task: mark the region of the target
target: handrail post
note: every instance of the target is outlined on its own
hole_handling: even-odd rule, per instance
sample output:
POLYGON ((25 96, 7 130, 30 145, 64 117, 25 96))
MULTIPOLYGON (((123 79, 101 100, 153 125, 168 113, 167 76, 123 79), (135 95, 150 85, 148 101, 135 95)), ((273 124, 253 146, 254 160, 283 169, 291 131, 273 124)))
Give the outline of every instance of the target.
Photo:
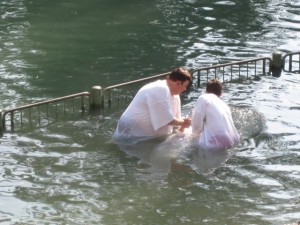
POLYGON ((276 53, 275 51, 272 55, 271 70, 273 78, 274 77, 279 77, 281 76, 281 72, 284 64, 283 65, 283 60, 282 53, 277 51, 276 53))
POLYGON ((92 88, 90 102, 90 111, 99 111, 101 109, 102 105, 102 90, 101 86, 93 86, 92 88))
POLYGON ((1 121, 0 126, 0 137, 4 136, 3 135, 4 129, 4 118, 2 112, 2 110, 0 110, 0 123, 1 121))

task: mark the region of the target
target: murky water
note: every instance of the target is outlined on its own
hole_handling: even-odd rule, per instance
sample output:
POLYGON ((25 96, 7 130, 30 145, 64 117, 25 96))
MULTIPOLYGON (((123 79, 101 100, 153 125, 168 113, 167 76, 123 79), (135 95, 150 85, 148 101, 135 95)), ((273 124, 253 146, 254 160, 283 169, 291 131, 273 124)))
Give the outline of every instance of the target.
MULTIPOLYGON (((299 110, 300 106, 300 75, 285 73, 279 78, 263 77, 259 80, 230 83, 226 84, 223 99, 231 106, 237 126, 242 135, 242 141, 236 149, 223 152, 196 152, 189 148, 185 139, 178 137, 170 142, 149 142, 142 146, 143 152, 133 149, 125 150, 109 141, 124 106, 103 115, 63 120, 54 120, 46 126, 18 129, 14 132, 6 132, 0 141, 0 224, 182 224, 272 224, 279 225, 298 222, 300 218, 300 166, 299 162, 300 130, 299 110)), ((43 99, 47 99, 88 90, 95 84, 105 86, 168 71, 175 66, 182 65, 191 68, 261 56, 270 56, 275 49, 287 52, 300 50, 300 4, 296 1, 195 1, 176 1, 162 0, 153 2, 106 0, 71 1, 21 0, 13 0, 0 2, 0 109, 6 109, 43 99)), ((200 93, 191 91, 183 102, 183 112, 188 114, 200 93)))

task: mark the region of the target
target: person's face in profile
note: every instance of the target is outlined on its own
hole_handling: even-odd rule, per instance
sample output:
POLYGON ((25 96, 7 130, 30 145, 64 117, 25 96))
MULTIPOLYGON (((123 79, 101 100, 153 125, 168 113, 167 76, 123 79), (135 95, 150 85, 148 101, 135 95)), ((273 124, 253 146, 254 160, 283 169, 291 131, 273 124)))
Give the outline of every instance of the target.
POLYGON ((188 85, 189 85, 189 81, 188 80, 184 82, 180 81, 175 81, 174 83, 174 87, 173 94, 175 95, 180 94, 186 90, 188 85))

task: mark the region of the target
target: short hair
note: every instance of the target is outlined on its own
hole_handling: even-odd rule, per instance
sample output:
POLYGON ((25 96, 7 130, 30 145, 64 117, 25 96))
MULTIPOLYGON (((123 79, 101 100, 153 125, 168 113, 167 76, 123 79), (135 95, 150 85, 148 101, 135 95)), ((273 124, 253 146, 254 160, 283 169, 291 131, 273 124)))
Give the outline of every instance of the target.
POLYGON ((206 85, 206 92, 208 93, 212 93, 218 95, 216 96, 221 96, 222 90, 222 83, 217 79, 212 79, 208 81, 206 85))
POLYGON ((169 75, 168 74, 168 79, 172 80, 173 81, 182 81, 180 82, 190 81, 192 80, 192 76, 190 72, 187 69, 180 67, 173 69, 169 75))

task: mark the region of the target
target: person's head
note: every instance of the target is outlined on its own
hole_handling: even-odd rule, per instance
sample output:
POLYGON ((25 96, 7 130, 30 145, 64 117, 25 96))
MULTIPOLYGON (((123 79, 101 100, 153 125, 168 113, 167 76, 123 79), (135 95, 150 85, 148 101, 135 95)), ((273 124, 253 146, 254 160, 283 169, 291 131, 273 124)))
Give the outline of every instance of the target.
POLYGON ((171 94, 174 95, 180 94, 184 91, 185 91, 187 87, 192 79, 192 75, 191 74, 187 69, 180 67, 173 69, 169 75, 168 75, 167 79, 171 94))
POLYGON ((208 81, 206 85, 206 93, 212 93, 220 97, 222 93, 222 83, 217 79, 212 79, 208 81))
POLYGON ((168 79, 172 80, 173 81, 179 81, 183 82, 188 81, 190 82, 192 79, 192 77, 190 73, 187 69, 180 67, 173 69, 169 75, 168 74, 168 79))

